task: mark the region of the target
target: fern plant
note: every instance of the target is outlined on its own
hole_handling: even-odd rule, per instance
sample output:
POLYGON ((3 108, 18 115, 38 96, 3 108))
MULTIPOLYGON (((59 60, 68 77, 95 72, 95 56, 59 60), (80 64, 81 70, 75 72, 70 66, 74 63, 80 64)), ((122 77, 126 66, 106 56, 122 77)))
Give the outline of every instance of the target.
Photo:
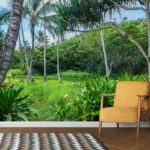
POLYGON ((20 95, 24 88, 23 87, 19 87, 11 86, 12 87, 2 88, 0 90, 0 120, 3 121, 28 121, 28 119, 31 115, 36 113, 36 111, 28 106, 32 103, 25 100, 29 97, 27 96, 29 95, 21 97, 20 95))

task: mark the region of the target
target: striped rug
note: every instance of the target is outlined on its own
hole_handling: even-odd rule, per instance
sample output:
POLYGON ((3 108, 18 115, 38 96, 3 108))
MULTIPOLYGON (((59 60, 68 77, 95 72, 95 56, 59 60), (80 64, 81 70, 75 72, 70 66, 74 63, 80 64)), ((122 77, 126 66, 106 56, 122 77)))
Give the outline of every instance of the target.
POLYGON ((0 133, 0 150, 107 150, 107 148, 96 138, 92 135, 87 133, 83 134, 62 133, 58 134, 52 133, 4 133, 0 133))

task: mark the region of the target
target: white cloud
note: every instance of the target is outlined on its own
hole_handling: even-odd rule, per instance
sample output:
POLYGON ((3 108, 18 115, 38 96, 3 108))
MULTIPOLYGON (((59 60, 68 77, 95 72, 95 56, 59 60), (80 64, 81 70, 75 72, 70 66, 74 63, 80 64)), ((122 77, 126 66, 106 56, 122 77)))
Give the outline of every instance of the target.
MULTIPOLYGON (((30 31, 25 31, 24 34, 26 42, 27 40, 31 45, 31 36, 30 31)), ((19 41, 17 39, 16 49, 20 48, 19 47, 19 41)), ((21 40, 22 42, 22 38, 21 36, 21 40)))
MULTIPOLYGON (((24 32, 25 39, 28 40, 32 39, 31 38, 31 34, 30 31, 25 31, 27 32, 24 32)), ((29 42, 30 42, 31 41, 29 41, 29 42)))
POLYGON ((129 19, 127 20, 136 20, 140 18, 145 18, 146 16, 144 12, 142 11, 128 11, 122 10, 120 14, 116 13, 115 12, 112 16, 112 18, 110 18, 110 15, 106 15, 108 16, 104 19, 107 21, 114 21, 114 19, 118 22, 122 21, 123 18, 126 17, 129 19))
MULTIPOLYGON (((141 11, 126 11, 122 10, 121 15, 121 16, 116 13, 115 12, 113 16, 111 20, 107 15, 106 19, 108 22, 108 20, 110 21, 114 19, 115 17, 118 22, 122 20, 123 17, 127 17, 129 21, 130 20, 135 20, 139 18, 144 18, 145 16, 145 14, 141 11)), ((24 28, 25 39, 28 40, 28 41, 31 45, 31 35, 30 31, 28 27, 28 23, 26 22, 24 22, 24 26, 25 30, 24 28)), ((9 4, 10 0, 1 0, 0 5, 0 7, 4 7, 8 8, 9 6, 9 4)), ((55 38, 54 40, 53 37, 49 34, 47 32, 47 34, 49 38, 49 43, 51 43, 55 42, 55 38)), ((74 36, 75 35, 77 34, 75 33, 69 33, 71 34, 67 34, 66 33, 65 38, 68 39, 74 36)), ((46 2, 49 0, 43 0, 46 2)), ((17 46, 18 48, 18 44, 17 42, 17 46)))
POLYGON ((1 0, 0 5, 0 7, 8 7, 8 0, 2 0, 4 1, 1 0))

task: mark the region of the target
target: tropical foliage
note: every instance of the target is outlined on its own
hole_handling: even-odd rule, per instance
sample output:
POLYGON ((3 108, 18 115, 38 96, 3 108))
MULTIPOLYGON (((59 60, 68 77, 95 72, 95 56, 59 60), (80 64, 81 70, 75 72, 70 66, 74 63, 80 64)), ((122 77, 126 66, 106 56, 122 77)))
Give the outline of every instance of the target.
MULTIPOLYGON (((117 80, 124 81, 142 81, 147 80, 147 75, 136 76, 130 75, 126 73, 125 75, 121 75, 116 77, 117 78, 104 77, 93 79, 91 81, 91 79, 85 82, 81 82, 75 85, 80 90, 75 91, 75 94, 67 95, 55 103, 50 107, 54 113, 52 117, 50 117, 50 120, 56 120, 65 121, 63 120, 71 121, 69 120, 76 121, 96 121, 100 118, 98 118, 100 106, 100 95, 99 93, 103 94, 108 93, 115 93, 115 89, 117 81, 117 80)), ((109 98, 105 99, 104 104, 105 107, 109 107, 113 106, 113 98, 109 98)))
POLYGON ((28 121, 31 115, 32 116, 35 112, 34 110, 30 108, 31 102, 25 99, 29 97, 27 96, 20 97, 20 95, 23 89, 23 87, 18 87, 10 86, 12 87, 5 88, 1 88, 0 91, 0 120, 3 121, 28 121))
POLYGON ((19 32, 20 25, 23 11, 23 4, 24 0, 14 0, 13 2, 11 15, 9 24, 8 29, 5 40, 4 41, 3 48, 1 49, 0 56, 0 65, 1 63, 0 70, 0 82, 1 84, 4 80, 9 69, 10 64, 12 59, 16 44, 19 32))
MULTIPOLYGON (((100 32, 93 32, 83 33, 73 38, 66 40, 59 45, 60 59, 60 70, 63 71, 71 70, 92 72, 100 75, 104 75, 105 73, 104 60, 102 52, 102 46, 100 40, 100 32)), ((111 74, 118 74, 124 72, 128 72, 132 74, 139 74, 147 72, 147 65, 143 57, 134 45, 127 40, 122 37, 116 30, 112 29, 107 29, 104 33, 104 37, 107 55, 108 55, 108 61, 112 68, 111 74)), ((121 28, 128 32, 137 39, 137 40, 146 50, 147 44, 146 19, 141 19, 134 21, 128 21, 125 17, 122 22, 119 24, 121 28)), ((47 73, 57 73, 56 65, 57 55, 56 51, 57 47, 54 43, 53 45, 47 45, 47 73)), ((33 68, 34 73, 39 74, 43 74, 43 48, 38 46, 35 48, 33 68)), ((19 59, 20 55, 18 51, 17 51, 14 56, 12 68, 17 69, 20 63, 19 59)))
POLYGON ((0 30, 0 52, 2 49, 3 45, 5 36, 5 32, 2 30, 0 30))
MULTIPOLYGON (((0 84, 4 79, 8 86, 0 89, 0 120, 14 121, 31 120, 37 121, 42 120, 58 120, 62 121, 67 120, 87 121, 92 120, 98 120, 100 104, 99 93, 114 93, 116 84, 118 80, 139 80, 141 81, 150 79, 150 62, 149 58, 150 52, 150 2, 142 0, 97 0, 93 1, 89 0, 61 0, 57 1, 31 0, 12 0, 9 8, 0 8, 0 25, 7 29, 7 25, 9 30, 5 33, 1 27, 0 34, 0 84), (123 18, 121 22, 114 21, 106 22, 106 14, 112 17, 114 12, 120 13, 121 9, 130 10, 141 10, 147 14, 145 19, 140 19, 128 22, 128 18, 123 18), (31 39, 26 39, 25 32, 27 29, 26 25, 28 25, 28 29, 31 34, 31 39), (55 43, 51 44, 49 37, 53 37, 55 43), (19 46, 15 49, 17 38, 19 46), (71 37, 74 33, 74 37, 67 39, 69 34, 71 37), (44 83, 41 75, 45 75, 44 76, 44 83), (35 82, 26 82, 26 78, 30 81, 35 82), (24 91, 22 87, 25 87, 24 91), (107 68, 109 68, 107 73, 107 68)), ((113 99, 108 98, 104 105, 109 107, 113 105, 113 99)))

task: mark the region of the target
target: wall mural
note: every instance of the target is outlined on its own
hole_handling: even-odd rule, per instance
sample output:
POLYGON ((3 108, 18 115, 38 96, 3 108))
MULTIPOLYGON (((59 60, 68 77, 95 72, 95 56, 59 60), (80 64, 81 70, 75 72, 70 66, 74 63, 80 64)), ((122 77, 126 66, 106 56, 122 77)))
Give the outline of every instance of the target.
MULTIPOLYGON (((147 53, 149 42, 147 35, 147 19, 144 11, 140 10, 134 11, 123 11, 120 9, 121 5, 114 2, 108 3, 101 1, 82 1, 84 0, 74 2, 70 0, 70 4, 65 1, 60 2, 37 0, 39 1, 24 0, 24 11, 20 11, 20 15, 23 13, 19 32, 19 24, 15 35, 19 34, 15 50, 13 48, 7 49, 4 43, 6 43, 6 34, 10 36, 10 24, 12 20, 12 15, 16 8, 17 2, 13 2, 8 0, 0 4, 0 61, 2 65, 0 67, 0 121, 99 121, 100 99, 100 94, 109 93, 114 93, 116 87, 117 81, 140 80, 144 81, 150 78, 147 67, 149 64, 147 53), (8 58, 5 57, 9 50, 13 56, 8 58), (104 9, 107 4, 107 10, 104 9), (100 3, 104 3, 102 6, 100 3)), ((113 98, 107 98, 103 105, 109 107, 113 106, 113 98)), ((141 9, 145 8, 144 4, 137 4, 142 5, 141 9)), ((137 5, 136 3, 131 5, 137 5)))

